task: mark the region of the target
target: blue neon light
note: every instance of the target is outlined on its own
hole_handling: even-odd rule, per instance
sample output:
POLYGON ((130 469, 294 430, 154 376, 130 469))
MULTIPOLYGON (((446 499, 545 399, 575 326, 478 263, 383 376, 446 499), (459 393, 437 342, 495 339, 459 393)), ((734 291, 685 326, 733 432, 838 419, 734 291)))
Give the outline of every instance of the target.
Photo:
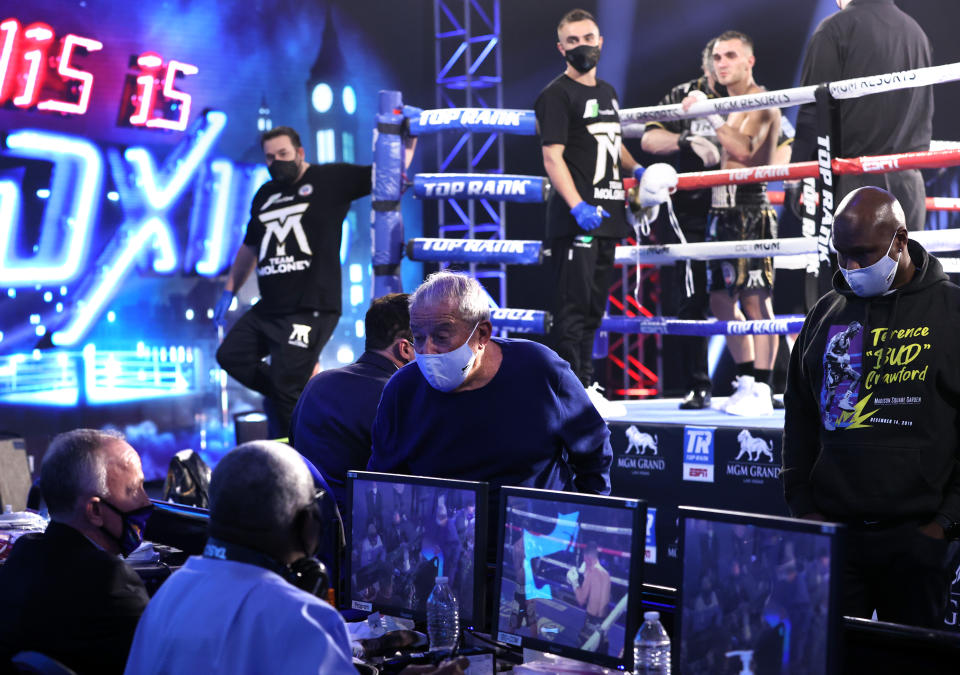
POLYGON ((223 264, 224 246, 227 241, 228 211, 231 187, 233 180, 233 165, 228 160, 214 160, 210 165, 211 172, 217 177, 213 190, 215 197, 212 213, 209 219, 211 226, 209 233, 204 242, 205 255, 203 259, 197 262, 195 269, 200 274, 206 276, 216 276, 223 264))
MULTIPOLYGON (((133 185, 128 184, 122 175, 115 176, 118 186, 125 195, 124 202, 134 206, 137 201, 132 194, 136 185, 145 200, 147 213, 140 223, 128 220, 121 228, 115 246, 111 245, 96 264, 101 273, 92 288, 81 294, 70 322, 63 329, 53 333, 50 338, 56 346, 77 345, 116 293, 120 282, 126 277, 142 251, 146 248, 152 259, 154 272, 171 273, 177 268, 178 260, 176 241, 166 215, 181 196, 226 124, 226 115, 216 111, 208 111, 195 126, 195 130, 175 150, 163 165, 161 175, 169 177, 165 185, 160 184, 155 162, 149 152, 143 148, 129 148, 123 155, 135 174, 133 185)), ((219 165, 220 176, 224 175, 224 166, 219 165)), ((115 173, 121 168, 114 166, 115 173)))
POLYGON ((175 201, 180 197, 202 161, 207 155, 226 125, 226 115, 218 111, 207 111, 204 117, 206 122, 191 136, 195 137, 184 158, 177 157, 178 152, 173 152, 173 158, 168 158, 163 167, 163 174, 171 174, 166 186, 159 185, 156 167, 153 157, 145 148, 139 147, 128 148, 124 153, 124 157, 133 168, 136 182, 141 188, 150 206, 157 211, 166 212, 175 201))
POLYGON ((108 302, 113 298, 121 281, 126 277, 142 250, 149 248, 154 255, 153 266, 157 272, 173 272, 177 263, 177 253, 175 243, 166 224, 158 218, 151 218, 143 223, 137 232, 127 240, 117 258, 104 266, 101 278, 92 293, 79 302, 70 323, 63 330, 53 333, 51 339, 56 346, 66 346, 75 345, 82 338, 108 302))
POLYGON ((341 244, 339 254, 341 265, 346 263, 349 257, 350 247, 350 234, 351 228, 355 226, 356 222, 356 213, 352 210, 348 212, 347 216, 342 223, 341 244))
POLYGON ((49 191, 52 197, 45 210, 37 255, 28 260, 17 260, 14 255, 20 190, 11 193, 8 180, 0 182, 0 283, 15 286, 31 286, 72 280, 78 275, 89 245, 91 227, 96 218, 103 175, 102 156, 94 145, 80 138, 41 131, 22 130, 11 133, 5 140, 10 155, 34 159, 49 159, 54 164, 49 191), (59 204, 68 194, 73 197, 65 219, 59 204))

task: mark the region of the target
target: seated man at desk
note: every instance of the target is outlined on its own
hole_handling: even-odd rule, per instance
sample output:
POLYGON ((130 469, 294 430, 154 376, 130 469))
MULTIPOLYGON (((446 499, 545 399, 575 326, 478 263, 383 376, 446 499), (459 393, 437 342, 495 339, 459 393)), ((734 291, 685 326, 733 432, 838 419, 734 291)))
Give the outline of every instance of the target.
POLYGON ((45 454, 40 477, 40 488, 52 519, 44 534, 27 534, 18 539, 5 565, 0 566, 0 673, 8 672, 10 658, 20 651, 39 651, 80 673, 121 673, 137 623, 148 601, 148 594, 138 574, 117 556, 131 554, 140 544, 145 521, 152 507, 144 489, 140 457, 120 434, 89 429, 78 429, 56 436, 45 454))
MULTIPOLYGON (((354 673, 351 645, 343 617, 325 601, 296 586, 310 573, 308 562, 319 546, 322 527, 313 481, 301 457, 290 447, 274 441, 255 441, 240 446, 222 458, 214 470, 210 485, 210 537, 203 557, 193 557, 168 579, 152 599, 137 628, 125 673, 354 673)), ((451 661, 436 671, 439 675, 457 675, 463 664, 451 661)), ((411 667, 408 673, 435 672, 411 667)))

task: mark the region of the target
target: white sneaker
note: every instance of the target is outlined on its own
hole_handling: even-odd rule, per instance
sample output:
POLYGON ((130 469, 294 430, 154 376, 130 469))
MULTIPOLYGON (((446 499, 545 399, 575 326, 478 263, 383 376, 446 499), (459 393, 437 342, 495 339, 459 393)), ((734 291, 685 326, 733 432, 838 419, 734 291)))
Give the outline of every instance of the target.
POLYGON ((586 393, 602 418, 626 416, 627 412, 625 405, 621 402, 608 400, 603 396, 601 387, 595 382, 591 386, 586 388, 586 393))
POLYGON ((773 414, 773 406, 770 388, 768 384, 754 381, 748 394, 741 397, 732 404, 728 403, 725 412, 731 415, 750 417, 769 416, 773 414))
POLYGON ((755 377, 747 375, 736 376, 735 380, 731 383, 735 390, 724 402, 713 405, 713 408, 722 412, 727 412, 727 408, 732 405, 736 405, 744 398, 751 395, 753 386, 755 382, 755 377))

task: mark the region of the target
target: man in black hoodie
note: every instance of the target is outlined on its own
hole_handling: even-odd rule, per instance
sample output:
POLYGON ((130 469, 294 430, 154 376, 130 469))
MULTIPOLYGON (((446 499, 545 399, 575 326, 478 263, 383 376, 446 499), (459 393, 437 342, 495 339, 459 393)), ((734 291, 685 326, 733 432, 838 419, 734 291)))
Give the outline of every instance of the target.
POLYGON ((960 443, 960 346, 955 333, 960 323, 960 288, 949 281, 939 261, 908 237, 903 209, 892 194, 877 187, 863 187, 849 194, 838 207, 832 236, 839 268, 830 291, 810 311, 791 355, 787 381, 782 473, 787 504, 796 517, 843 522, 848 526, 847 563, 843 582, 844 614, 869 618, 875 609, 881 620, 936 628, 943 621, 951 578, 951 561, 957 545, 945 536, 960 519, 960 473, 957 460, 960 443), (830 361, 836 357, 833 338, 845 332, 845 368, 860 377, 838 377, 830 361))

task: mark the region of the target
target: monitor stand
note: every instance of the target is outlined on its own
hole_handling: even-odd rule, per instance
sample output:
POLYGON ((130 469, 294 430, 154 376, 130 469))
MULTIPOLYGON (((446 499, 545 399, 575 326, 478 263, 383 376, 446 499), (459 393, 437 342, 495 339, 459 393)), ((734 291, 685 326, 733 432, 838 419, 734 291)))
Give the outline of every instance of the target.
POLYGON ((413 619, 408 619, 374 612, 367 617, 366 621, 374 635, 381 635, 384 633, 399 630, 415 630, 415 623, 413 619))
POLYGON ((558 675, 622 675, 622 671, 604 668, 600 666, 579 661, 527 648, 523 648, 523 664, 513 668, 514 675, 541 675, 545 673, 552 673, 558 675))

